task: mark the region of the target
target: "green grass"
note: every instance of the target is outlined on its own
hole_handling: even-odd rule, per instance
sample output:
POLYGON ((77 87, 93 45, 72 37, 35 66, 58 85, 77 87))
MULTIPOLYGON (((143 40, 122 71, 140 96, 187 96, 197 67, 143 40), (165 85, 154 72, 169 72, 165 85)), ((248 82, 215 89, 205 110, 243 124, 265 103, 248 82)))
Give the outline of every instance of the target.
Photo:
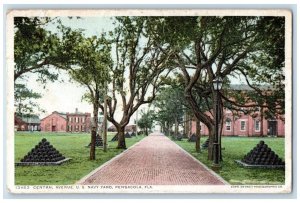
MULTIPOLYGON (((96 148, 96 160, 92 161, 89 160, 89 148, 85 147, 90 143, 90 134, 60 133, 54 133, 36 132, 32 133, 24 132, 16 132, 15 137, 15 162, 20 162, 20 159, 24 157, 42 138, 46 138, 50 143, 66 157, 73 159, 59 166, 15 166, 15 185, 60 185, 73 184, 93 170, 123 151, 122 149, 116 149, 117 142, 108 142, 108 151, 104 153, 102 148, 96 148)), ((127 148, 131 146, 142 139, 144 136, 138 136, 126 140, 126 144, 127 148)), ((108 133, 108 141, 111 140, 115 133, 108 133)))
MULTIPOLYGON (((284 170, 280 169, 248 169, 240 167, 234 160, 241 160, 245 154, 247 154, 259 141, 263 139, 268 146, 284 160, 284 138, 259 138, 237 137, 222 137, 222 147, 226 149, 222 151, 223 161, 221 170, 217 172, 218 174, 231 184, 236 185, 251 185, 255 184, 260 185, 280 185, 284 184, 285 178, 285 174, 284 170)), ((208 155, 207 150, 203 150, 199 153, 196 152, 194 142, 189 142, 185 139, 181 141, 174 141, 181 147, 203 163, 211 169, 212 162, 207 160, 208 155)), ((204 143, 207 137, 201 137, 201 144, 204 143)))

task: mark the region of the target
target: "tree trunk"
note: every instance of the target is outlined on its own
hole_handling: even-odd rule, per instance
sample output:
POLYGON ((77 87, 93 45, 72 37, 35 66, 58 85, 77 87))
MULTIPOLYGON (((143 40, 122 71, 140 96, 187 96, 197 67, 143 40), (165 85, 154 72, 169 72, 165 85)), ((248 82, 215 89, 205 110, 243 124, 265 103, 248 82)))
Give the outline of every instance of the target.
POLYGON ((125 127, 117 127, 118 138, 118 142, 117 149, 126 149, 125 134, 125 127))
POLYGON ((213 160, 213 144, 214 132, 216 132, 212 129, 209 129, 209 138, 208 153, 208 160, 213 160))
POLYGON ((178 121, 179 120, 175 119, 175 138, 178 137, 178 127, 179 129, 178 125, 178 121))
POLYGON ((97 131, 98 123, 98 112, 99 106, 96 101, 96 103, 93 104, 93 124, 91 132, 91 138, 90 155, 90 160, 95 160, 95 147, 97 131))
POLYGON ((263 107, 261 107, 260 114, 261 123, 260 130, 260 136, 263 137, 264 136, 263 131, 263 107))
POLYGON ((188 138, 188 117, 187 112, 185 112, 184 117, 184 136, 183 134, 184 138, 188 138))
POLYGON ((196 142, 195 146, 196 148, 196 152, 200 152, 200 137, 201 135, 200 134, 200 129, 201 131, 200 126, 201 128, 200 123, 200 122, 197 118, 196 120, 196 142))
POLYGON ((107 150, 107 88, 105 89, 104 102, 104 110, 103 115, 104 113, 103 122, 103 149, 105 153, 107 150))

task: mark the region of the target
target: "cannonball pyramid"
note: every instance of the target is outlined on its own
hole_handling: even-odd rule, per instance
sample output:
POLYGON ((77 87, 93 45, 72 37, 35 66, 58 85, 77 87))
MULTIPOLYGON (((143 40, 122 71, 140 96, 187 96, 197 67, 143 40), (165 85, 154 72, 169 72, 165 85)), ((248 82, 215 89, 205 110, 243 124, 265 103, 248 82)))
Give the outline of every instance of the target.
POLYGON ((125 134, 125 138, 131 138, 131 136, 127 131, 125 134))
POLYGON ((110 140, 113 141, 118 141, 118 133, 114 134, 116 135, 110 140))
POLYGON ((197 136, 193 133, 188 140, 190 142, 196 142, 197 136))
POLYGON ((255 168, 253 167, 266 168, 284 168, 285 164, 285 163, 274 151, 270 148, 268 146, 264 141, 260 141, 249 153, 247 153, 241 161, 236 161, 246 167, 255 168))
POLYGON ((20 161, 20 163, 16 163, 16 165, 59 165, 64 162, 70 160, 70 159, 64 156, 47 141, 47 139, 43 138, 40 142, 25 155, 20 161))
MULTIPOLYGON (((103 141, 102 137, 98 134, 96 137, 96 139, 95 146, 98 147, 103 147, 103 141)), ((89 148, 91 146, 91 142, 88 146, 89 148)))
POLYGON ((207 149, 209 145, 209 138, 207 138, 207 140, 202 144, 202 148, 205 149, 207 149))
MULTIPOLYGON (((112 143, 114 141, 118 141, 118 133, 116 133, 116 135, 111 139, 112 143)), ((125 138, 131 138, 131 136, 127 131, 125 134, 125 138)))
POLYGON ((182 134, 178 134, 176 137, 176 140, 181 141, 183 137, 183 135, 182 134))
POLYGON ((136 136, 135 132, 132 132, 131 135, 131 137, 136 136))

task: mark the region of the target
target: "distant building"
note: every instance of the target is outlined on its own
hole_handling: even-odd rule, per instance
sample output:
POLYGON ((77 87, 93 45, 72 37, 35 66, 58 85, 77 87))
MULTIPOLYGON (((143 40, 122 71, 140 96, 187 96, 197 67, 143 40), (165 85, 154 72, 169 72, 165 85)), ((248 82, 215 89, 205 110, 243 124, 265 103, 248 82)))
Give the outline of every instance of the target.
POLYGON ((41 131, 50 132, 66 132, 67 130, 67 118, 66 114, 55 111, 51 114, 42 119, 41 120, 41 131))
POLYGON ((78 111, 77 107, 74 113, 63 113, 55 111, 51 114, 41 120, 41 131, 52 132, 89 132, 90 130, 91 118, 91 114, 89 113, 84 113, 78 112, 78 111))
POLYGON ((15 126, 15 130, 20 131, 40 131, 40 120, 38 116, 34 115, 28 116, 24 116, 20 117, 15 115, 15 122, 14 120, 15 126))
MULTIPOLYGON (((246 114, 242 111, 236 112, 235 115, 229 109, 223 108, 223 122, 222 131, 221 135, 226 136, 274 136, 285 137, 285 128, 284 115, 278 115, 275 117, 270 119, 266 119, 261 113, 265 109, 257 107, 258 109, 250 114, 246 114)), ((240 85, 230 85, 232 91, 241 91, 241 93, 245 93, 253 91, 248 85, 238 84, 240 85)), ((200 122, 201 131, 201 135, 208 135, 209 133, 207 126, 200 122)), ((196 133, 196 122, 193 120, 191 128, 191 133, 196 133)), ((267 86, 263 86, 260 88, 264 91, 272 91, 271 87, 267 86)), ((208 116, 211 116, 210 113, 206 112, 208 116)), ((247 110, 247 108, 243 108, 241 109, 247 110)))
MULTIPOLYGON (((254 137, 259 136, 274 136, 285 137, 285 125, 284 121, 278 118, 270 119, 266 119, 263 117, 262 121, 258 111, 257 116, 253 116, 240 113, 239 117, 233 115, 231 111, 224 109, 223 116, 222 136, 245 136, 249 137, 254 136, 254 137)), ((200 129, 201 135, 209 135, 209 131, 206 125, 200 122, 201 131, 200 129)), ((196 133, 196 121, 192 121, 191 133, 196 133)))
POLYGON ((90 132, 91 122, 91 114, 89 113, 84 113, 78 112, 78 111, 77 107, 74 113, 68 113, 66 114, 67 120, 67 131, 70 132, 90 132))

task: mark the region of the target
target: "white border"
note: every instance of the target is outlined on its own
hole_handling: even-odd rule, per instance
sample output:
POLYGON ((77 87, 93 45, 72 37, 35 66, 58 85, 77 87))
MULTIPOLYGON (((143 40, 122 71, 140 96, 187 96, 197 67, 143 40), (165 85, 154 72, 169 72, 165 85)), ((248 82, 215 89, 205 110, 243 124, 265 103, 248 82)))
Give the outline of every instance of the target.
POLYGON ((158 15, 166 16, 171 15, 191 16, 196 15, 216 16, 214 15, 231 16, 235 15, 240 16, 286 16, 286 28, 285 26, 286 36, 285 59, 286 65, 285 69, 286 83, 286 115, 285 158, 286 162, 285 183, 283 187, 274 188, 257 186, 252 186, 248 188, 244 186, 237 187, 217 186, 158 186, 151 190, 132 190, 116 189, 111 193, 117 193, 121 192, 130 193, 176 193, 180 192, 185 193, 267 193, 287 193, 291 192, 291 171, 292 167, 291 144, 291 120, 292 116, 291 112, 292 108, 291 104, 292 80, 292 48, 291 44, 292 24, 292 16, 290 11, 285 9, 274 9, 270 10, 266 9, 201 9, 147 9, 131 10, 127 9, 95 10, 45 10, 15 10, 7 12, 7 28, 6 33, 7 39, 6 62, 7 70, 6 77, 7 93, 6 97, 7 123, 7 164, 7 187, 11 192, 24 193, 92 193, 106 192, 110 193, 111 191, 100 190, 72 189, 56 189, 50 190, 46 189, 20 190, 16 190, 14 183, 14 139, 13 100, 13 33, 13 16, 61 16, 78 15, 85 16, 104 15, 111 16, 134 15, 140 16, 145 15, 151 16, 158 15))

